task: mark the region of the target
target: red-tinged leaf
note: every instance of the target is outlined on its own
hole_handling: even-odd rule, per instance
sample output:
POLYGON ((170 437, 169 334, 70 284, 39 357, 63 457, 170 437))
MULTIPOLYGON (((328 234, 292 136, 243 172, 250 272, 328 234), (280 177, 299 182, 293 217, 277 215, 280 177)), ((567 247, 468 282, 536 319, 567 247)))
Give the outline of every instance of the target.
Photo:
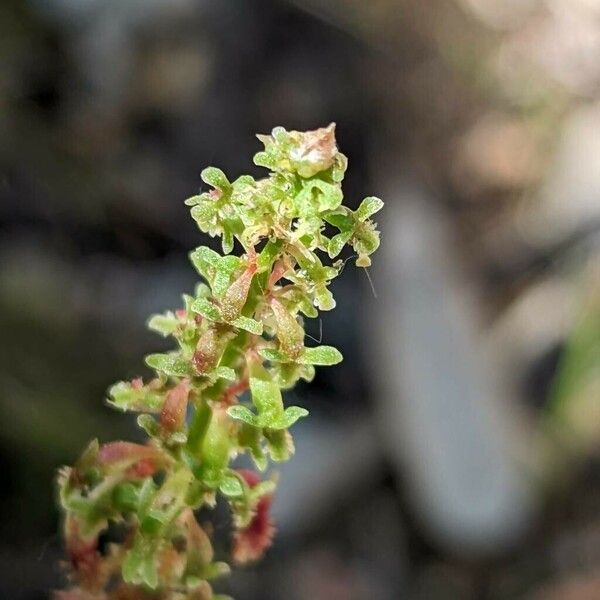
POLYGON ((181 429, 185 423, 189 394, 190 391, 189 380, 185 379, 167 393, 160 415, 160 424, 167 432, 173 432, 181 429))
POLYGON ((101 446, 98 452, 98 461, 101 466, 110 471, 118 471, 123 472, 130 478, 142 478, 154 473, 157 469, 164 461, 164 457, 157 448, 123 441, 118 441, 105 444, 101 446))
POLYGON ((99 589, 104 585, 106 572, 102 557, 98 551, 98 539, 95 537, 88 539, 81 537, 79 524, 75 517, 70 516, 65 523, 65 533, 67 550, 71 564, 79 580, 85 588, 93 590, 99 589))
MULTIPOLYGON (((272 501, 272 494, 268 493, 260 497, 256 505, 253 517, 247 527, 241 528, 234 532, 232 554, 234 561, 241 564, 258 560, 272 543, 275 532, 275 528, 270 515, 270 509, 272 501)), ((257 486, 261 481, 260 476, 253 471, 245 469, 238 469, 237 471, 251 488, 257 486)))

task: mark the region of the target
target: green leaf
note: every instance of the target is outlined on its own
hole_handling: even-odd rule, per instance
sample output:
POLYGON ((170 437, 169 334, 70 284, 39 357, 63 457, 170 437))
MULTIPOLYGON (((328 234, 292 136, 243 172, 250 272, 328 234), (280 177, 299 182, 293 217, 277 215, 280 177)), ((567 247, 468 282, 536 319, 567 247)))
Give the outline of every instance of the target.
POLYGON ((263 324, 253 319, 248 317, 241 316, 234 320, 231 324, 236 327, 244 330, 256 335, 261 335, 263 331, 263 324))
POLYGON ((352 236, 352 231, 345 231, 337 234, 329 240, 327 248, 329 257, 334 258, 338 255, 352 236))
POLYGON ((196 195, 189 198, 184 201, 184 204, 188 206, 193 206, 197 204, 201 201, 202 197, 201 195, 196 195))
POLYGON ((175 314, 169 311, 163 315, 156 315, 152 316, 148 323, 148 328, 159 333, 164 337, 175 333, 179 325, 179 321, 175 314))
POLYGON ((315 303, 319 309, 324 311, 331 310, 335 308, 336 304, 335 300, 332 294, 325 284, 321 284, 316 286, 314 290, 315 299, 315 303))
POLYGON ((197 313, 211 321, 219 321, 221 317, 218 308, 209 299, 205 298, 197 298, 192 305, 192 310, 197 313))
POLYGON ((138 535, 132 548, 128 551, 122 566, 122 572, 123 580, 127 583, 147 585, 150 589, 155 589, 158 584, 158 574, 156 566, 155 551, 154 543, 141 535, 138 535))
POLYGON ((214 277, 212 283, 212 290, 215 296, 221 297, 229 287, 231 283, 232 276, 236 270, 240 268, 242 261, 239 257, 230 255, 226 256, 220 257, 217 263, 214 277))
POLYGON ((280 428, 284 429, 288 428, 301 418, 306 416, 310 413, 304 408, 296 406, 290 406, 285 410, 283 418, 280 424, 280 428))
POLYGON ((283 353, 278 350, 270 348, 260 348, 257 353, 262 357, 272 362, 289 362, 289 358, 283 353))
POLYGON ((202 201, 191 209, 190 213, 192 217, 197 223, 202 230, 209 229, 213 220, 217 213, 216 205, 210 200, 203 199, 202 201))
POLYGON ((217 252, 205 246, 201 246, 192 251, 189 256, 192 263, 200 275, 202 275, 206 280, 211 281, 215 269, 216 269, 218 262, 221 257, 217 252))
POLYGON ((158 435, 160 431, 159 425, 155 418, 148 414, 142 414, 138 416, 137 421, 138 426, 144 430, 148 435, 152 437, 158 435))
POLYGON ((352 216, 345 213, 336 212, 332 214, 327 214, 323 216, 324 220, 332 225, 338 229, 342 232, 352 231, 354 228, 354 220, 352 216))
POLYGON ((270 270, 272 267, 275 260, 281 251, 283 244, 282 240, 276 239, 278 240, 269 240, 257 258, 257 268, 259 273, 270 270))
MULTIPOLYGON (((205 566, 202 572, 202 578, 206 580, 211 580, 225 576, 230 574, 231 570, 228 564, 224 562, 214 562, 205 566)), ((218 600, 219 597, 222 600, 234 600, 228 596, 220 595, 213 595, 211 600, 218 600)))
POLYGON ((175 352, 176 353, 160 354, 152 354, 146 357, 145 361, 148 366, 169 376, 178 377, 185 377, 191 375, 191 367, 190 362, 182 359, 179 353, 175 352))
POLYGON ((311 180, 311 184, 321 192, 319 195, 319 212, 333 210, 339 207, 343 199, 343 193, 339 184, 332 184, 319 179, 311 180))
POLYGON ((214 369, 214 374, 216 377, 225 379, 231 381, 236 381, 237 377, 234 369, 225 366, 221 366, 214 369))
POLYGON ((109 404, 118 409, 124 411, 142 411, 155 412, 160 410, 164 399, 162 393, 143 387, 133 386, 131 382, 118 382, 109 389, 110 398, 108 400, 109 404))
POLYGON ((232 231, 228 229, 224 229, 222 233, 222 249, 224 254, 228 254, 232 252, 234 247, 234 235, 232 231))
POLYGON ((253 402, 256 407, 260 417, 262 426, 270 426, 269 423, 280 418, 283 413, 283 403, 281 391, 276 382, 272 380, 255 377, 249 377, 249 385, 253 402))
POLYGON ((246 407, 241 405, 235 405, 227 408, 227 413, 231 418, 242 421, 250 425, 257 427, 261 427, 261 422, 259 418, 246 407))
POLYGON ((384 204, 383 201, 376 197, 372 196, 364 199, 361 203, 359 207, 355 212, 355 214, 359 221, 364 221, 371 216, 383 208, 384 204))
POLYGON ((226 176, 223 171, 215 167, 206 167, 201 173, 201 179, 206 183, 218 189, 225 190, 229 188, 230 184, 226 176))
POLYGON ((219 489, 225 496, 233 498, 242 496, 244 494, 245 488, 243 484, 239 475, 235 474, 235 472, 231 471, 225 475, 219 487, 219 489))
POLYGON ((355 250, 359 254, 369 255, 375 252, 379 246, 380 242, 379 232, 378 232, 371 228, 368 229, 360 228, 364 230, 356 233, 352 244, 355 250))
POLYGON ((334 365, 340 363, 343 359, 342 354, 335 348, 331 346, 320 346, 312 348, 305 348, 298 360, 296 361, 301 364, 308 364, 324 366, 334 365))

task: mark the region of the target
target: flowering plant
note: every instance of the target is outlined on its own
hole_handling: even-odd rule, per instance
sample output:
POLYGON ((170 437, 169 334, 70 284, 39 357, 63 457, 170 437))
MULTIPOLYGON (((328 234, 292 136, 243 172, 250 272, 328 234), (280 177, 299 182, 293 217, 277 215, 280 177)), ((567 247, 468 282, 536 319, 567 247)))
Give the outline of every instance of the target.
POLYGON ((306 347, 303 320, 336 306, 328 284, 341 272, 343 261, 336 258, 347 244, 355 250, 357 266, 368 266, 380 236, 370 217, 384 206, 380 199, 368 196, 354 212, 343 205, 341 185, 348 159, 337 150, 333 125, 303 133, 275 127, 271 135, 258 136, 265 149, 254 156, 254 163, 271 171, 263 180, 244 175, 231 182, 218 168, 210 167, 201 172, 202 180, 213 188, 185 201, 201 231, 221 238, 223 255, 203 245, 189 254, 193 265, 203 279, 192 295, 183 295, 183 308, 151 317, 149 327, 161 335, 175 338, 176 350, 147 356, 146 364, 156 372, 154 378, 119 382, 109 390, 109 404, 120 410, 138 413, 137 422, 150 438, 144 445, 121 441, 101 444, 93 440, 73 467, 62 468, 59 477, 60 501, 64 511, 64 531, 73 587, 56 595, 61 600, 115 599, 206 600, 225 597, 213 594, 210 581, 229 571, 227 563, 215 561, 208 531, 199 524, 193 511, 214 505, 219 494, 229 503, 233 521, 232 558, 237 564, 258 559, 271 542, 274 530, 268 511, 276 484, 275 477, 261 478, 270 461, 287 461, 294 449, 289 427, 309 413, 302 407, 284 405, 281 391, 291 389, 299 379, 312 380, 316 366, 334 365, 343 359, 339 351, 331 346, 306 347), (232 461, 246 452, 259 472, 233 468, 232 461), (241 256, 232 254, 237 242, 243 251, 241 256))

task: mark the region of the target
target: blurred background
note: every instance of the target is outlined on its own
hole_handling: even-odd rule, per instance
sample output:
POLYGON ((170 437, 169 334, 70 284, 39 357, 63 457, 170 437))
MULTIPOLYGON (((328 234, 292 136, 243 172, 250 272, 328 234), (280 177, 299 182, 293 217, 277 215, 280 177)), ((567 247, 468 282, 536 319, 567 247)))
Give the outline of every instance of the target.
MULTIPOLYGON (((149 313, 179 306, 181 292, 192 290, 196 277, 186 258, 189 249, 205 243, 182 201, 198 191, 202 167, 218 165, 229 175, 261 173, 250 160, 259 145, 253 134, 281 125, 293 129, 315 128, 336 121, 339 145, 351 162, 344 189, 351 207, 372 193, 387 202, 379 217, 384 241, 369 273, 348 267, 334 288, 339 307, 310 327, 313 335, 341 348, 346 360, 288 396, 311 410, 311 418, 295 427, 297 457, 284 467, 275 511, 280 533, 266 559, 256 567, 238 570, 219 588, 241 600, 505 600, 592 600, 600 598, 600 1, 588 0, 3 0, 0 4, 0 597, 13 600, 42 599, 62 583, 54 478, 57 466, 72 462, 88 439, 140 438, 131 417, 115 413, 104 405, 105 389, 114 381, 144 374, 142 356, 166 345, 144 329, 149 313)), ((215 537, 226 541, 225 521, 216 520, 215 537)))

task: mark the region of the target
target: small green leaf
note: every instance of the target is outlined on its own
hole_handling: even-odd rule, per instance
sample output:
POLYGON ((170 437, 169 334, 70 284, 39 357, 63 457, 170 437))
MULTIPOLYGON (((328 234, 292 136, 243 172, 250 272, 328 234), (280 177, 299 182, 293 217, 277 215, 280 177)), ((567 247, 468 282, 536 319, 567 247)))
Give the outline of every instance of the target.
POLYGON ((261 422, 261 426, 270 426, 269 423, 278 419, 283 415, 283 403, 281 391, 276 382, 272 380, 255 377, 249 377, 249 385, 253 402, 257 409, 261 422))
POLYGON ((185 377, 191 375, 191 367, 190 362, 182 359, 179 353, 169 353, 167 354, 152 354, 146 357, 145 361, 148 366, 168 376, 179 377, 185 377))
POLYGON ((179 319, 170 311, 162 315, 155 315, 148 321, 148 328, 159 333, 164 337, 175 333, 179 325, 179 319))
POLYGON ((215 167, 206 167, 201 173, 201 179, 206 183, 218 189, 225 190, 229 188, 230 184, 226 176, 223 171, 215 167))
POLYGON ((212 279, 212 275, 221 257, 217 252, 205 246, 201 246, 192 251, 189 256, 192 263, 200 275, 201 275, 206 279, 210 281, 212 279))
POLYGON ((352 232, 351 231, 347 232, 342 232, 337 234, 329 240, 327 248, 329 257, 334 258, 338 255, 352 236, 352 232))
POLYGON ((265 359, 274 362, 289 362, 289 358, 284 354, 278 350, 270 348, 261 348, 258 350, 258 354, 265 359))
POLYGON ((364 199, 361 203, 359 207, 355 212, 355 214, 359 221, 364 221, 371 216, 383 208, 384 204, 383 201, 376 197, 372 196, 364 199))
MULTIPOLYGON (((206 580, 211 580, 225 576, 230 574, 231 570, 228 564, 224 562, 214 562, 205 566, 202 572, 202 578, 206 580)), ((220 595, 213 595, 211 600, 218 600, 219 597, 222 600, 234 600, 228 596, 220 595)))
POLYGON ((196 195, 189 198, 184 201, 184 204, 188 206, 193 206, 197 204, 201 201, 202 197, 201 195, 196 195))
POLYGON ((235 405, 227 408, 227 413, 231 418, 242 421, 247 424, 256 427, 261 427, 260 419, 246 407, 241 405, 235 405))
POLYGON ((244 330, 256 335, 261 335, 263 331, 263 327, 261 323, 253 319, 248 317, 241 316, 231 323, 231 324, 236 327, 244 330))
POLYGON ((308 410, 301 407, 295 406, 290 406, 285 410, 282 422, 281 423, 281 428, 286 429, 288 428, 301 418, 306 416, 309 414, 308 410))
POLYGON ((234 237, 233 232, 225 228, 222 233, 222 249, 224 254, 228 254, 232 252, 234 247, 234 237))
POLYGON ((257 258, 257 268, 259 273, 270 270, 275 260, 279 254, 283 245, 283 241, 278 239, 276 240, 269 240, 257 258))
POLYGON ((334 365, 340 363, 343 359, 342 354, 335 348, 331 346, 319 346, 312 348, 305 348, 303 352, 297 361, 301 364, 308 364, 324 366, 334 365))
POLYGON ((215 296, 221 297, 229 287, 231 283, 232 276, 236 270, 240 267, 242 261, 239 257, 230 255, 219 258, 217 263, 215 273, 212 284, 212 289, 215 296))
POLYGON ((220 314, 218 308, 211 301, 206 298, 197 298, 192 305, 192 310, 197 313, 211 321, 220 321, 220 314))
POLYGON ((191 209, 190 213, 192 217, 202 229, 208 229, 217 213, 216 207, 212 201, 204 199, 191 209))
POLYGON ((229 472, 223 479, 219 487, 219 489, 225 496, 234 498, 235 497, 241 497, 244 493, 244 486, 239 476, 233 472, 229 472))
POLYGON ((138 535, 133 546, 128 552, 122 566, 122 572, 123 580, 127 583, 147 585, 150 589, 155 589, 158 584, 158 575, 155 557, 155 547, 153 543, 142 536, 138 535))
POLYGON ((342 232, 352 231, 354 227, 354 220, 352 216, 345 213, 336 212, 332 214, 327 214, 323 216, 324 220, 332 225, 338 229, 342 232))
POLYGON ((151 437, 155 436, 159 434, 160 428, 158 423, 155 418, 148 414, 142 414, 138 416, 137 421, 138 426, 144 430, 151 437))
POLYGON ((237 377, 234 369, 225 366, 221 366, 214 369, 214 374, 216 377, 225 379, 231 381, 236 381, 237 377))

